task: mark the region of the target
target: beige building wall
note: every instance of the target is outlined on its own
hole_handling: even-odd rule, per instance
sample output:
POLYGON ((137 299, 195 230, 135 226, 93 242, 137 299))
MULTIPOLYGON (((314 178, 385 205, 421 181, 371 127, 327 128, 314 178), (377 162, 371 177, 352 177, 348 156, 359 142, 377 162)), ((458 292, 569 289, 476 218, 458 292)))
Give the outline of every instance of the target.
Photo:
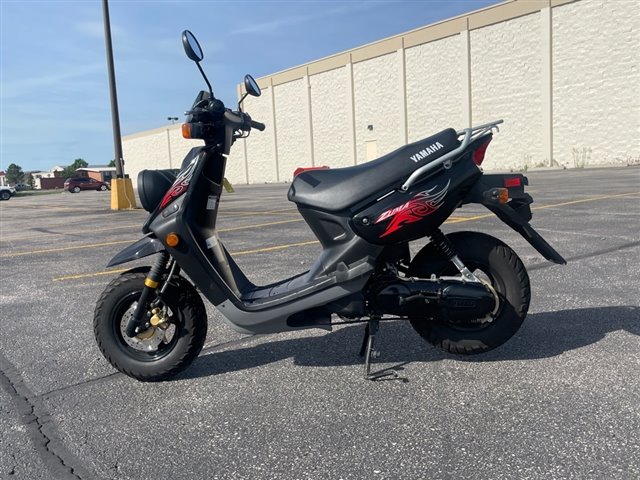
MULTIPOLYGON (((247 97, 243 105, 245 110, 255 119, 265 124, 265 132, 253 131, 247 139, 243 140, 246 151, 248 183, 270 183, 279 181, 278 174, 278 165, 275 132, 275 123, 272 105, 272 96, 273 88, 265 88, 260 97, 247 97)), ((239 181, 228 173, 226 176, 232 184, 239 181)), ((232 155, 236 153, 233 149, 238 147, 237 143, 232 149, 232 155)))
POLYGON ((507 169, 518 169, 549 165, 549 157, 545 157, 543 137, 543 117, 542 100, 543 86, 542 75, 544 56, 543 52, 541 12, 518 18, 470 31, 472 112, 472 124, 482 124, 498 119, 505 119, 490 146, 486 159, 486 168, 507 169))
POLYGON ((133 181, 135 187, 138 173, 145 169, 157 169, 180 168, 183 159, 191 148, 204 144, 198 140, 186 140, 181 136, 181 125, 177 124, 123 137, 123 156, 125 163, 124 168, 125 172, 133 181))
POLYGON ((400 127, 401 117, 401 103, 403 99, 399 88, 400 56, 396 51, 389 54, 354 64, 353 69, 353 85, 355 109, 355 135, 357 158, 359 164, 373 159, 371 154, 367 156, 367 144, 370 151, 377 152, 373 157, 380 156, 393 150, 402 144, 400 127))
POLYGON ((585 0, 553 9, 553 105, 554 157, 573 167, 598 163, 626 165, 630 161, 640 162, 640 2, 628 0, 606 1, 585 0))
POLYGON ((463 72, 464 48, 459 34, 443 39, 405 49, 406 67, 406 89, 408 141, 414 142, 450 126, 460 127, 464 126, 463 103, 463 72))
POLYGON ((310 86, 314 157, 313 166, 322 166, 345 167, 354 165, 349 109, 350 103, 349 94, 351 89, 348 77, 348 67, 345 66, 309 77, 310 86))
MULTIPOLYGON (((631 0, 509 0, 502 3, 258 79, 263 92, 260 98, 246 97, 245 107, 252 117, 267 124, 264 132, 256 131, 233 147, 226 176, 233 183, 289 182, 295 167, 327 165, 336 168, 361 163, 449 127, 458 129, 502 118, 506 121, 490 146, 483 167, 487 170, 518 170, 553 165, 572 167, 640 162, 640 1, 631 0)), ((168 168, 168 145, 166 128, 124 137, 126 171, 132 175, 143 168, 168 168)), ((174 165, 194 143, 181 139, 177 129, 170 129, 171 153, 174 165)))
MULTIPOLYGON (((311 165, 311 139, 308 133, 310 128, 310 119, 308 114, 307 97, 307 83, 305 78, 296 80, 274 87, 276 108, 275 112, 277 139, 278 167, 278 181, 290 181, 293 177, 293 170, 302 165, 311 165)), ((263 132, 253 132, 257 136, 263 132)))

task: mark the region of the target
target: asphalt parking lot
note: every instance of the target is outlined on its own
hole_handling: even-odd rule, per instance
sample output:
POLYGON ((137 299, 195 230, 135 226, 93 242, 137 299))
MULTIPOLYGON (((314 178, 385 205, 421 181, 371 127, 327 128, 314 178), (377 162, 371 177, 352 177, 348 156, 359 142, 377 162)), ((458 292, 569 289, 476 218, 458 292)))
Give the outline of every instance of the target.
MULTIPOLYGON (((530 172, 528 191, 535 197, 533 225, 569 262, 566 267, 547 263, 525 241, 481 207, 464 207, 443 230, 478 230, 493 234, 513 246, 529 269, 533 293, 530 313, 519 333, 500 349, 470 359, 446 355, 423 341, 405 322, 383 322, 379 338, 380 366, 401 368, 399 381, 363 381, 359 349, 364 329, 359 325, 257 337, 241 336, 223 325, 217 312, 208 305, 209 331, 206 347, 191 367, 171 382, 141 383, 115 371, 102 356, 94 342, 91 324, 96 297, 117 273, 103 267, 114 254, 137 239, 146 214, 143 210, 111 212, 109 192, 62 193, 11 199, 0 204, 0 478, 209 479, 297 479, 556 478, 635 479, 640 477, 640 167, 530 172)), ((223 194, 218 225, 225 244, 254 283, 267 284, 307 269, 320 248, 286 196, 287 185, 238 186, 234 194, 223 194)))

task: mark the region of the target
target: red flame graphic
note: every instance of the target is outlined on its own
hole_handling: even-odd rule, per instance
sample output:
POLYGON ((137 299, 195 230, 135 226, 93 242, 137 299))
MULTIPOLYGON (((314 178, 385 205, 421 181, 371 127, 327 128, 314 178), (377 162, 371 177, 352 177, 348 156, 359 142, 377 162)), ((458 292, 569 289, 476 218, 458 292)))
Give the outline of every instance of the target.
POLYGON ((384 237, 398 230, 408 224, 416 222, 433 213, 440 208, 443 203, 449 187, 450 181, 440 190, 436 191, 437 185, 430 189, 418 193, 410 200, 399 207, 395 207, 384 212, 377 218, 374 224, 377 224, 390 218, 392 219, 387 226, 380 238, 384 237))

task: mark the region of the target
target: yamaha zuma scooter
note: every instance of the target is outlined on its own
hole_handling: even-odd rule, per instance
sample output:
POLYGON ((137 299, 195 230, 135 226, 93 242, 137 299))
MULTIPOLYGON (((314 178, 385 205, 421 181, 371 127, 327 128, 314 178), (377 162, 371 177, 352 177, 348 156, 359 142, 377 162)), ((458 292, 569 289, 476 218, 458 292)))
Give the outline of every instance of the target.
POLYGON ((191 149, 180 170, 143 170, 137 178, 141 204, 151 214, 142 229, 145 236, 116 255, 107 266, 118 265, 155 254, 152 266, 133 268, 114 279, 100 296, 95 310, 94 331, 99 348, 110 363, 121 372, 143 381, 163 380, 186 368, 202 350, 207 331, 207 318, 200 291, 219 311, 233 329, 248 334, 265 334, 359 322, 367 323, 361 353, 365 358, 365 378, 375 379, 395 373, 391 371, 370 372, 374 341, 381 319, 406 319, 424 339, 448 352, 463 354, 483 353, 506 342, 521 326, 530 304, 530 283, 525 267, 514 251, 502 241, 483 233, 459 232, 446 235, 439 229, 456 208, 469 203, 482 204, 521 235, 545 258, 560 265, 567 262, 530 226, 532 197, 523 190, 528 181, 522 174, 487 175, 479 168, 499 121, 459 131, 449 129, 405 146, 371 162, 346 168, 304 171, 295 177, 287 194, 323 247, 321 255, 307 272, 261 287, 249 282, 218 237, 216 222, 227 156, 235 140, 266 128, 240 108, 246 95, 260 96, 260 88, 250 75, 245 76, 246 92, 235 111, 226 108, 221 100, 216 99, 200 63, 204 55, 195 37, 187 30, 181 36, 187 56, 196 63, 209 89, 199 93, 181 130, 186 138, 203 139, 206 145, 191 149), (409 242, 427 237, 430 242, 411 259, 409 242))

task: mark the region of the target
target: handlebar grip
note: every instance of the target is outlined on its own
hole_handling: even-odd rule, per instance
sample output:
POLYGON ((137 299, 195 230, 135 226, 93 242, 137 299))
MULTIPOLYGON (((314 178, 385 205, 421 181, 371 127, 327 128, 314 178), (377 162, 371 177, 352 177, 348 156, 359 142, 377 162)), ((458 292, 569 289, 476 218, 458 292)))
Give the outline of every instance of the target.
POLYGON ((224 114, 225 121, 227 124, 231 124, 233 127, 237 128, 241 128, 244 122, 243 118, 240 116, 230 111, 226 111, 224 114))
POLYGON ((251 127, 256 129, 260 131, 264 131, 266 127, 264 123, 259 122, 252 120, 250 122, 251 127))

